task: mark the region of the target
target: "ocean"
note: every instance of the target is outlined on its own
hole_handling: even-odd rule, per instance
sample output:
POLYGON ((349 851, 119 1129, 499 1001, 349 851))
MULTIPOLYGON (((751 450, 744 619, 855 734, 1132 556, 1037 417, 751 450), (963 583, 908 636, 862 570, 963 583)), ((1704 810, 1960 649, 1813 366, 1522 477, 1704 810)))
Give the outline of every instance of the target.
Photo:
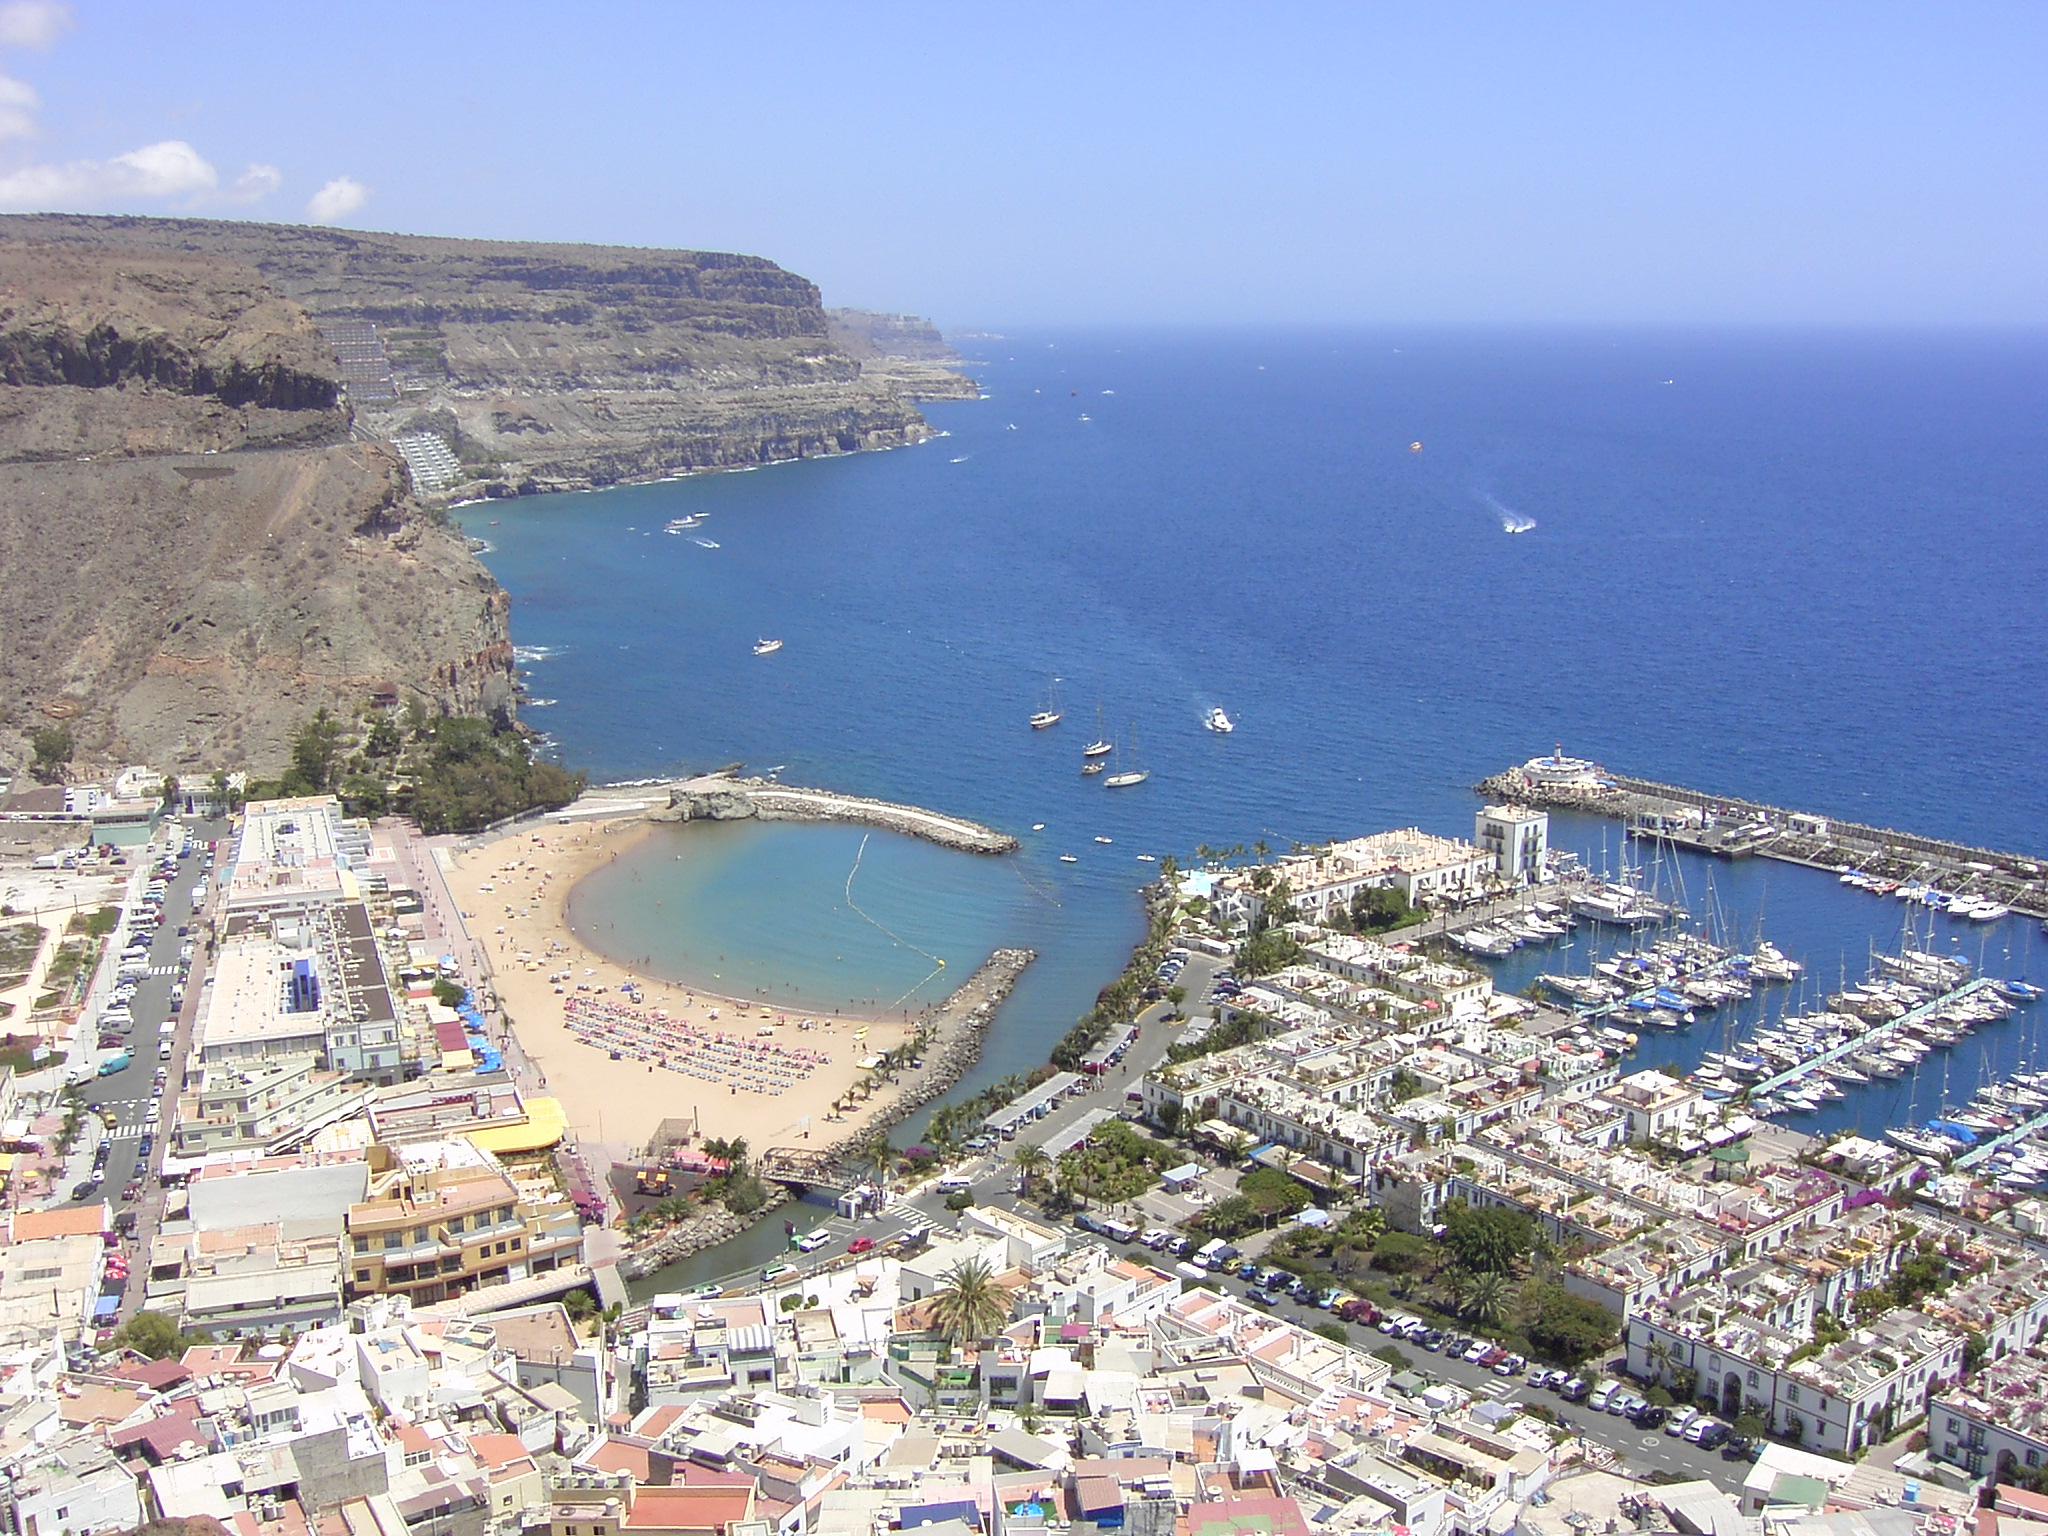
MULTIPOLYGON (((1558 745, 1622 772, 1993 846, 2048 854, 2048 782, 2039 771, 2047 712, 2048 339, 2037 333, 1300 331, 1027 333, 966 344, 987 398, 925 408, 944 436, 915 448, 462 509, 507 590, 537 725, 564 760, 616 780, 742 763, 795 781, 932 806, 1017 833, 1024 850, 995 861, 832 827, 685 828, 585 900, 578 920, 631 926, 617 948, 705 986, 776 989, 795 1008, 924 1002, 1001 942, 1039 950, 965 1088, 1034 1065, 1117 971, 1142 928, 1135 892, 1153 868, 1135 857, 1262 842, 1276 848, 1404 825, 1470 837, 1479 778, 1558 745), (1151 779, 1119 792, 1077 772, 1099 720, 1151 779), (1056 689, 1064 720, 1039 733, 1025 722, 1056 689), (1202 727, 1214 705, 1238 723, 1229 737, 1202 727), (708 513, 687 536, 662 532, 669 518, 708 513)), ((1691 904, 1806 961, 1811 991, 1829 990, 1898 938, 1901 908, 1790 865, 1677 860, 1691 904)), ((2034 1055, 2038 1006, 1944 1054, 1951 1095, 2034 1055)), ((2021 920, 1951 931, 1942 919, 1936 941, 2017 976, 2047 940, 2021 920)), ((1798 1124, 1884 1128, 1940 1096, 1924 1081, 1873 1088, 1798 1124)), ((1638 1061, 1690 1063, 1728 1031, 1709 1014, 1694 1027, 1645 1040, 1638 1061)), ((1620 856, 1614 824, 1559 817, 1553 840, 1613 866, 1620 856)), ((1578 948, 1504 962, 1503 982, 1588 959, 1578 948)))

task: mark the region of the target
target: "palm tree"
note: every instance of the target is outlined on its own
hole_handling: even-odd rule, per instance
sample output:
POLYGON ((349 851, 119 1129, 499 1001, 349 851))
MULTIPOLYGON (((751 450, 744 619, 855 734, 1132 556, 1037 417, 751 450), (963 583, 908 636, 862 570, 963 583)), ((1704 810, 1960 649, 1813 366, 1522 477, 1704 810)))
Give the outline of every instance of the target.
POLYGON ((1453 1312, 1462 1310, 1466 1299, 1473 1293, 1473 1276, 1467 1271, 1458 1267, 1451 1267, 1442 1272, 1436 1279, 1437 1288, 1453 1312))
POLYGON ((1038 1179, 1051 1165, 1051 1160, 1041 1146, 1027 1144, 1018 1148, 1011 1159, 1021 1176, 1025 1194, 1029 1194, 1038 1179))
POLYGON ((1509 1291, 1509 1282, 1506 1276, 1497 1272, 1487 1272, 1473 1278, 1467 1301, 1467 1312, 1474 1322, 1486 1326, 1497 1326, 1505 1314, 1509 1291))
POLYGON ((992 1284, 990 1268, 983 1260, 963 1260, 941 1277, 942 1285, 932 1296, 932 1322, 948 1340, 959 1345, 989 1336, 1008 1319, 1010 1296, 992 1284))

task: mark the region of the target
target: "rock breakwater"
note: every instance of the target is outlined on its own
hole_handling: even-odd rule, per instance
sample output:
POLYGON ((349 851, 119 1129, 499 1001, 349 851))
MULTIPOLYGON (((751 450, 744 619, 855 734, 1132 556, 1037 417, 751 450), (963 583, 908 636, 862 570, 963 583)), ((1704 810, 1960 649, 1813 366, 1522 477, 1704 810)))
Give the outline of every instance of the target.
POLYGON ((965 852, 998 854, 1014 851, 1019 845, 1016 838, 971 821, 916 807, 785 785, 762 779, 709 775, 669 786, 669 810, 653 812, 650 819, 673 822, 746 819, 853 823, 905 834, 965 852))

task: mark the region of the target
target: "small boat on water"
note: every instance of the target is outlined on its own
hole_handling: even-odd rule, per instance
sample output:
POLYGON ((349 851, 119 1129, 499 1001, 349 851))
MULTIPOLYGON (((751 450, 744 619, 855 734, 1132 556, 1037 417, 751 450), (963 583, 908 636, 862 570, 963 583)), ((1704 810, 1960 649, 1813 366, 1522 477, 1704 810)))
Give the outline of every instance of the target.
POLYGON ((701 537, 693 537, 692 542, 701 548, 712 550, 721 548, 717 542, 701 537))
POLYGON ((1059 856, 1059 861, 1065 863, 1074 864, 1079 862, 1078 857, 1071 854, 1063 854, 1059 856))
MULTIPOLYGON (((1114 742, 1107 737, 1103 729, 1102 710, 1098 703, 1098 725, 1094 740, 1083 749, 1084 758, 1094 759, 1108 756, 1114 749, 1114 742)), ((1084 768, 1084 772, 1101 771, 1097 768, 1084 768)))
POLYGON ((1057 679, 1055 679, 1041 707, 1029 717, 1029 724, 1033 730, 1043 730, 1059 722, 1063 718, 1058 696, 1057 679))
POLYGON ((1093 839, 1097 844, 1108 845, 1112 843, 1113 839, 1107 836, 1098 835, 1093 839))
POLYGON ((1206 729, 1221 734, 1228 734, 1234 731, 1234 723, 1221 707, 1213 707, 1205 719, 1206 729))
POLYGON ((772 654, 783 648, 784 642, 780 639, 770 639, 764 638, 757 641, 752 649, 755 656, 763 656, 772 654))
POLYGON ((1135 857, 1140 861, 1150 863, 1157 863, 1156 856, 1144 854, 1140 854, 1135 857))
POLYGON ((1083 776, 1093 776, 1103 773, 1107 764, 1100 758, 1085 760, 1080 771, 1083 776))
POLYGON ((704 514, 695 513, 690 515, 669 520, 665 525, 665 533, 679 536, 701 525, 704 514))
POLYGON ((1103 780, 1105 787, 1130 787, 1145 782, 1150 776, 1150 772, 1136 765, 1136 734, 1134 725, 1132 729, 1133 747, 1133 767, 1108 774, 1103 780))

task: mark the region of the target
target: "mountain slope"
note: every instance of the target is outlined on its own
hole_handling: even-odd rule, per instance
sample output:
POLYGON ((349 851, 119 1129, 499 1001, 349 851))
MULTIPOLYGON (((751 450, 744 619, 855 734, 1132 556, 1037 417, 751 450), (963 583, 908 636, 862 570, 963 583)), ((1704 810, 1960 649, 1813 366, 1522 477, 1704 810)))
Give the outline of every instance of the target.
POLYGON ((374 688, 452 711, 509 707, 513 688, 504 596, 461 539, 412 500, 398 458, 384 445, 351 440, 336 360, 306 313, 248 268, 215 256, 150 254, 0 240, 0 591, 0 761, 25 762, 27 735, 54 720, 70 724, 81 760, 185 768, 281 765, 291 729, 320 705, 352 711, 374 688))

